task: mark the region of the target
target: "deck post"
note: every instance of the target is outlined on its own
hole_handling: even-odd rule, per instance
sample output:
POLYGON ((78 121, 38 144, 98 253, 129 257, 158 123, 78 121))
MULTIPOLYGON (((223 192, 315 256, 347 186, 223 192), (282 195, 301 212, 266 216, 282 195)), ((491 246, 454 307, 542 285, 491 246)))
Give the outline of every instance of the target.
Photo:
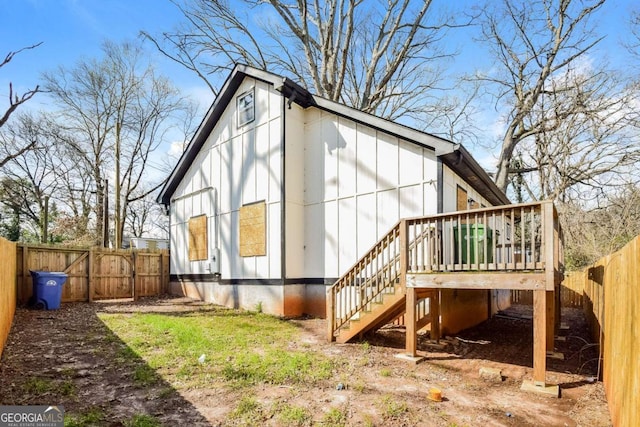
POLYGON ((439 341, 440 337, 440 292, 438 289, 434 289, 432 295, 430 299, 429 306, 431 321, 430 337, 432 340, 439 341))
POLYGON ((333 293, 333 289, 334 288, 330 287, 327 289, 326 296, 327 330, 327 339, 329 343, 333 342, 335 339, 334 332, 334 327, 335 311, 333 293))
POLYGON ((411 357, 417 357, 417 334, 416 323, 417 321, 416 316, 417 290, 413 287, 408 287, 406 290, 406 311, 405 316, 406 338, 406 354, 411 357))
POLYGON ((546 291, 546 304, 545 302, 546 309, 546 351, 554 351, 555 331, 555 317, 556 313, 555 306, 555 291, 546 291))
POLYGON ((540 387, 545 387, 546 377, 546 361, 547 339, 547 316, 548 312, 547 307, 547 291, 543 290, 533 290, 533 307, 534 311, 533 316, 533 377, 534 385, 540 387))

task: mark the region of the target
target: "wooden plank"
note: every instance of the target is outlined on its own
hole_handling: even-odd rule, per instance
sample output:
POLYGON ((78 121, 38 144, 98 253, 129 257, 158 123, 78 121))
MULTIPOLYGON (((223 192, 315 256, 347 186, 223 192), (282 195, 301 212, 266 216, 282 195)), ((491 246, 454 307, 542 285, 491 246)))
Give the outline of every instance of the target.
POLYGON ((444 289, 515 289, 524 290, 545 289, 545 281, 546 277, 544 273, 497 272, 493 273, 470 272, 466 273, 412 273, 407 275, 407 286, 414 287, 444 289))
POLYGON ((555 261, 554 257, 555 245, 554 239, 555 235, 554 228, 554 207, 552 202, 545 202, 543 205, 543 213, 542 220, 544 224, 543 229, 544 236, 543 237, 545 255, 546 289, 553 292, 555 284, 555 261))
POLYGON ((546 351, 554 352, 555 324, 555 291, 546 291, 546 300, 545 304, 546 310, 546 351))
POLYGON ((406 329, 406 354, 412 357, 417 357, 417 332, 416 325, 417 321, 416 312, 416 306, 417 300, 415 288, 408 288, 406 291, 405 325, 406 329))
POLYGON ((5 239, 0 238, 0 258, 4 266, 0 271, 0 356, 1 356, 11 328, 16 308, 17 294, 16 280, 17 276, 17 245, 5 239))
POLYGON ((546 362, 547 340, 547 314, 546 301, 547 303, 546 290, 534 290, 533 337, 533 380, 535 385, 544 387, 546 383, 546 362))
POLYGON ((95 274, 96 250, 92 247, 89 252, 89 261, 88 272, 89 278, 87 288, 88 286, 88 291, 87 300, 91 303, 93 300, 94 294, 95 274))
POLYGON ((431 325, 430 338, 437 341, 440 339, 440 315, 441 311, 440 300, 440 290, 434 290, 431 298, 429 303, 430 307, 430 313, 432 321, 431 325))

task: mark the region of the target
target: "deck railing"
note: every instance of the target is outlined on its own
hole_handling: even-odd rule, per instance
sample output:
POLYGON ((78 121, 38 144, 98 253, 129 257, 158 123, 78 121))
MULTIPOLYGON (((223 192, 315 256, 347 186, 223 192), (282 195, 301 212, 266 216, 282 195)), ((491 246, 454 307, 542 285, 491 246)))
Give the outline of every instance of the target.
POLYGON ((557 213, 551 201, 486 208, 442 214, 433 216, 406 219, 408 238, 410 242, 407 269, 410 273, 439 272, 485 271, 544 271, 548 262, 560 261, 561 256, 553 257, 555 251, 561 251, 561 232, 557 219, 557 213))
MULTIPOLYGON (((362 312, 370 310, 371 304, 381 303, 385 294, 404 292, 406 274, 460 272, 546 272, 551 281, 556 272, 562 270, 562 236, 556 209, 551 201, 540 202, 476 209, 401 220, 384 236, 327 291, 327 316, 329 337, 362 312)), ((488 282, 487 289, 492 287, 488 282)))

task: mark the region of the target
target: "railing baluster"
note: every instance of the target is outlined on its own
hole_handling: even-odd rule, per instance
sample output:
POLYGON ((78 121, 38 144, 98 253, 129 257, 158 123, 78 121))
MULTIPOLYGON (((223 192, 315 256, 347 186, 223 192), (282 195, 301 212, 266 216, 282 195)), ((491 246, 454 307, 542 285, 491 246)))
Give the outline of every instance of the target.
MULTIPOLYGON (((400 272, 403 272, 400 259, 404 259, 409 272, 444 272, 478 270, 494 271, 519 270, 537 271, 546 268, 545 263, 554 262, 554 268, 561 263, 562 247, 554 241, 561 239, 561 230, 557 225, 557 217, 552 214, 550 219, 546 218, 548 206, 543 202, 454 212, 427 217, 406 219, 406 243, 400 246, 400 223, 386 234, 348 271, 334 285, 327 293, 329 327, 334 333, 364 309, 370 308, 374 302, 381 302, 383 295, 396 291, 400 272), (548 241, 545 227, 549 227, 554 231, 552 243, 548 241)), ((417 309, 421 317, 427 315, 426 304, 422 301, 417 309)))
POLYGON ((531 258, 530 263, 528 266, 529 269, 535 269, 536 252, 535 248, 536 242, 536 234, 535 219, 535 215, 534 206, 531 206, 530 213, 531 220, 530 224, 530 228, 531 250, 530 248, 531 254, 531 258))

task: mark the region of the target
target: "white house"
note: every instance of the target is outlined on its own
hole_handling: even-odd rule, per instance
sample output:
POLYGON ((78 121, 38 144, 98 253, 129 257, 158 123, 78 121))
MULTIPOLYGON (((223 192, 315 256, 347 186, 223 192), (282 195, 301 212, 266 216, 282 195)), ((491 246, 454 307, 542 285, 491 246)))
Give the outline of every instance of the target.
MULTIPOLYGON (((259 307, 266 312, 286 316, 306 314, 325 316, 325 290, 401 218, 426 215, 478 207, 508 204, 508 200, 464 147, 443 139, 313 95, 290 79, 243 65, 236 65, 158 197, 158 201, 170 208, 171 287, 173 291, 232 307, 255 309, 259 307)), ((442 304, 445 311, 448 294, 451 303, 458 299, 464 303, 461 310, 477 310, 485 319, 493 301, 487 290, 443 291, 442 304)))

